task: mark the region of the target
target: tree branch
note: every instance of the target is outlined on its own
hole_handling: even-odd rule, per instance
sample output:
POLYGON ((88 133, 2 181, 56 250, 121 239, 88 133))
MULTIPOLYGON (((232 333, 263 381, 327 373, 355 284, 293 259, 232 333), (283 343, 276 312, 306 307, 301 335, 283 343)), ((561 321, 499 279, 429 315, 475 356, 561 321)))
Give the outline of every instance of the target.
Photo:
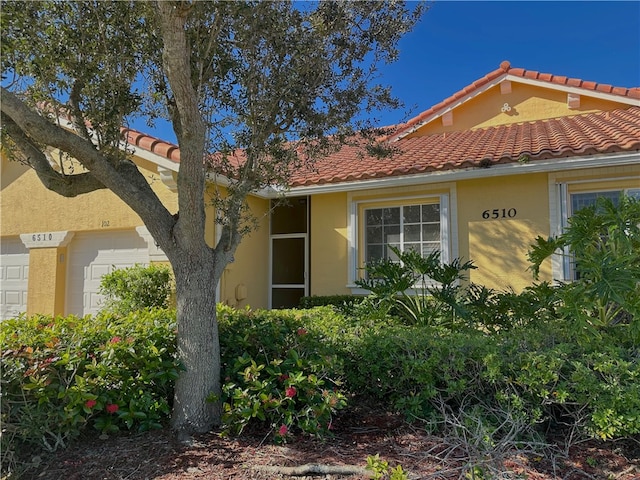
POLYGON ((35 146, 24 132, 13 120, 3 113, 2 116, 2 124, 20 152, 24 157, 24 162, 33 168, 41 181, 47 189, 55 192, 64 197, 74 197, 86 193, 106 188, 104 184, 98 181, 90 172, 73 175, 66 175, 53 169, 45 154, 39 148, 35 146))
MULTIPOLYGON (((91 142, 51 122, 27 106, 13 93, 1 87, 2 101, 0 105, 3 125, 7 126, 7 132, 17 145, 31 153, 27 156, 31 162, 36 163, 43 174, 50 176, 53 169, 47 169, 42 162, 48 162, 40 150, 40 155, 32 155, 34 149, 43 150, 35 144, 42 144, 61 150, 76 159, 89 173, 64 177, 66 182, 76 182, 75 177, 83 178, 72 188, 79 189, 77 194, 90 192, 91 182, 99 182, 93 185, 108 188, 126 203, 140 216, 152 235, 168 255, 173 246, 169 232, 175 221, 172 216, 158 198, 145 178, 132 161, 119 159, 116 161, 95 148, 91 142)), ((56 184, 64 191, 59 178, 56 184)))
POLYGON ((198 86, 194 87, 192 80, 191 52, 185 30, 186 19, 190 8, 178 2, 157 1, 156 6, 163 42, 162 62, 175 103, 175 108, 171 110, 172 117, 180 148, 181 163, 178 178, 178 199, 180 216, 173 234, 180 237, 190 251, 199 251, 204 243, 205 210, 203 201, 205 184, 204 151, 206 130, 205 123, 199 108, 198 86))
POLYGON ((72 120, 76 128, 85 139, 90 140, 91 137, 86 127, 80 106, 80 95, 81 91, 84 87, 84 83, 81 79, 76 79, 71 90, 69 97, 69 101, 71 106, 72 120))

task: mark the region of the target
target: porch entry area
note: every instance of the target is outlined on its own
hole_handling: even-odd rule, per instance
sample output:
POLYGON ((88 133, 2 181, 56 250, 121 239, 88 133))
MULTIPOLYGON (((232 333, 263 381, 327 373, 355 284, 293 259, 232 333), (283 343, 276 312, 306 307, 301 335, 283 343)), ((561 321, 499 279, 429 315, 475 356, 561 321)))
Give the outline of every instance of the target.
POLYGON ((300 298, 309 294, 309 201, 308 197, 293 197, 280 200, 272 200, 270 220, 270 275, 269 308, 289 308, 298 306, 300 298))

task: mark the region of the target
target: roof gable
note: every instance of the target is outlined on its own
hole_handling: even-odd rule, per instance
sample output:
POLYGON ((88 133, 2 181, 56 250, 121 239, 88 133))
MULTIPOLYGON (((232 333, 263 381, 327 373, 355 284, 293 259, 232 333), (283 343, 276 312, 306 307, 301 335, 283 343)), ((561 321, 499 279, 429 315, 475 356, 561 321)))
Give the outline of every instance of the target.
POLYGON ((509 61, 503 61, 499 68, 489 73, 398 127, 388 139, 394 141, 408 136, 466 129, 476 127, 536 120, 540 119, 594 112, 600 110, 609 110, 631 106, 640 106, 640 87, 630 88, 619 87, 518 68, 511 68, 509 61), (546 110, 544 115, 517 118, 513 109, 514 95, 521 100, 523 95, 537 96, 531 93, 537 89, 539 97, 551 97, 557 105, 558 99, 567 104, 562 111, 557 108, 542 108, 537 110, 546 110), (480 120, 474 125, 470 125, 468 121, 456 124, 456 115, 453 110, 471 109, 475 108, 477 113, 482 112, 488 115, 486 107, 478 106, 488 95, 494 95, 494 114, 502 112, 502 118, 497 118, 490 122, 480 120))

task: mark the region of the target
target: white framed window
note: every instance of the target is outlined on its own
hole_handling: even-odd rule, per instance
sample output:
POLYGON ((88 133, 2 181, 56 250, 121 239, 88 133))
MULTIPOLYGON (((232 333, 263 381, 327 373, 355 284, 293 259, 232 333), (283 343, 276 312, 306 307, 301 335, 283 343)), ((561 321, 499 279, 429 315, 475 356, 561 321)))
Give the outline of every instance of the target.
POLYGON ((434 251, 439 250, 442 262, 449 262, 452 254, 451 239, 451 218, 449 195, 444 193, 429 196, 399 197, 383 199, 352 201, 349 226, 350 248, 349 254, 350 258, 349 286, 353 293, 366 293, 355 286, 355 280, 364 276, 363 267, 368 263, 384 259, 398 260, 390 247, 395 247, 402 251, 416 251, 425 256, 434 251))
POLYGON ((640 189, 626 189, 622 190, 609 190, 589 192, 570 193, 571 215, 583 208, 593 206, 599 198, 606 198, 610 200, 615 204, 617 204, 622 196, 623 193, 628 196, 640 199, 640 189))
MULTIPOLYGON (((564 207, 561 212, 562 218, 562 231, 568 226, 568 221, 570 217, 581 209, 595 205, 599 198, 606 198, 610 200, 615 204, 619 201, 623 194, 640 200, 640 188, 633 188, 627 189, 623 188, 613 189, 597 189, 575 192, 569 192, 566 183, 561 190, 564 194, 566 199, 563 203, 564 207)), ((578 279, 574 261, 568 248, 568 246, 563 253, 562 270, 562 281, 570 281, 578 279)))
POLYGON ((400 252, 415 251, 425 256, 437 250, 441 250, 441 222, 440 203, 421 204, 368 208, 364 210, 364 262, 368 264, 385 259, 398 260, 395 254, 390 247, 396 247, 400 252))

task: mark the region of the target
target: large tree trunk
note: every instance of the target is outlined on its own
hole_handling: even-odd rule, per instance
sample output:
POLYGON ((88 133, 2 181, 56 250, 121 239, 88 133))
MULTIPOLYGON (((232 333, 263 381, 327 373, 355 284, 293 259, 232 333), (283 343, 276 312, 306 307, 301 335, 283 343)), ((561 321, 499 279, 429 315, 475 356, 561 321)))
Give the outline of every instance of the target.
POLYGON ((214 425, 219 425, 221 417, 220 402, 207 402, 207 398, 212 394, 219 395, 221 391, 220 382, 220 349, 216 311, 216 279, 212 251, 207 249, 198 256, 186 253, 173 264, 176 285, 178 333, 177 344, 179 357, 185 369, 176 381, 173 411, 171 422, 172 428, 180 434, 186 435, 210 431, 214 425))

